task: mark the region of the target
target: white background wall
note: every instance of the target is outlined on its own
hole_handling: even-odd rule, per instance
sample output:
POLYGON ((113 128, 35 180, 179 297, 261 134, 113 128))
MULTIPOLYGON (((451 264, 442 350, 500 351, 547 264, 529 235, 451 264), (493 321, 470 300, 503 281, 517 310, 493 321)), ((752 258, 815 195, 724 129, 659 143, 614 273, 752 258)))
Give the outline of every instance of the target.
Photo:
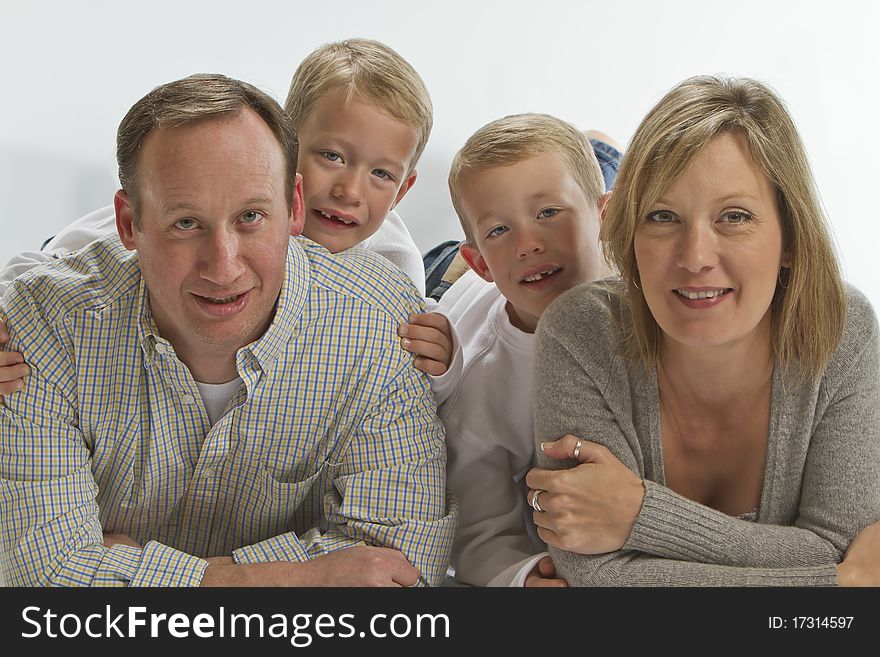
POLYGON ((756 76, 780 91, 803 134, 838 241, 847 276, 880 306, 880 260, 873 251, 880 235, 875 216, 880 139, 875 128, 880 97, 880 48, 877 44, 880 4, 872 1, 739 1, 669 0, 664 2, 545 0, 449 0, 422 2, 411 0, 335 0, 327 2, 196 0, 104 1, 0 0, 0 264, 20 250, 38 248, 43 239, 80 215, 110 202, 116 187, 114 144, 116 126, 130 105, 155 85, 196 72, 216 71, 253 82, 283 102, 292 72, 301 59, 319 44, 357 35, 385 41, 409 60, 424 77, 435 103, 435 128, 421 165, 419 182, 399 207, 421 250, 460 234, 446 190, 445 178, 452 155, 475 129, 492 119, 514 112, 541 111, 556 114, 580 127, 601 129, 625 143, 643 115, 664 92, 683 78, 704 72, 756 76))

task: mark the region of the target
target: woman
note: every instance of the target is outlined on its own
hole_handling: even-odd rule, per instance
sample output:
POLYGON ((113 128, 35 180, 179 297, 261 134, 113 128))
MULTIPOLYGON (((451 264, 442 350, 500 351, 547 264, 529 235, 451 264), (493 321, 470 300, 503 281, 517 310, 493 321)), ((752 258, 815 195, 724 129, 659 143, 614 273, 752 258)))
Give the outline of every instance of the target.
POLYGON ((540 537, 549 544, 560 575, 572 585, 796 585, 879 584, 880 526, 871 526, 853 543, 860 530, 880 519, 880 393, 877 320, 864 296, 843 283, 800 138, 781 101, 765 86, 753 80, 700 77, 687 80, 668 93, 641 122, 622 164, 599 238, 622 279, 573 289, 551 306, 538 328, 536 438, 543 443, 537 469, 528 474, 529 496, 540 537))

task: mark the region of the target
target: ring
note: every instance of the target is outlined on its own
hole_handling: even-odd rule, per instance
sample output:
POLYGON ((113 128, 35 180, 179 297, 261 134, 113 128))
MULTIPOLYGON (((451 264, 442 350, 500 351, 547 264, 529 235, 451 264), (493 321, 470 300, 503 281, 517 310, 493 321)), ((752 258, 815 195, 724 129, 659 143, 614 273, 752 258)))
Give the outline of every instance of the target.
POLYGON ((538 497, 541 493, 546 491, 541 490, 537 490, 532 497, 531 504, 532 508, 537 512, 543 512, 543 510, 538 502, 538 497))
POLYGON ((582 439, 578 439, 574 450, 573 457, 575 460, 579 460, 579 454, 583 443, 582 439))

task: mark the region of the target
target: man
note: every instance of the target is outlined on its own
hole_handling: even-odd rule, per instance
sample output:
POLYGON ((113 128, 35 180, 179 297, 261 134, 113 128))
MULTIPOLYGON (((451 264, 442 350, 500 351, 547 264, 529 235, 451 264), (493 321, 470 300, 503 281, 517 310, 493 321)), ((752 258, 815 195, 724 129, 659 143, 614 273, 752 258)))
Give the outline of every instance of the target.
POLYGON ((7 400, 0 419, 0 537, 8 585, 408 585, 438 583, 446 569, 454 522, 446 507, 444 434, 428 387, 396 340, 396 325, 421 307, 421 297, 403 273, 362 251, 339 257, 298 236, 304 221, 301 179, 296 173, 297 138, 278 104, 250 85, 219 76, 194 76, 156 88, 132 107, 119 127, 117 150, 122 188, 115 197, 118 235, 99 240, 70 258, 36 269, 14 282, 2 300, 9 317, 10 350, 23 352, 32 371, 24 390, 7 400))

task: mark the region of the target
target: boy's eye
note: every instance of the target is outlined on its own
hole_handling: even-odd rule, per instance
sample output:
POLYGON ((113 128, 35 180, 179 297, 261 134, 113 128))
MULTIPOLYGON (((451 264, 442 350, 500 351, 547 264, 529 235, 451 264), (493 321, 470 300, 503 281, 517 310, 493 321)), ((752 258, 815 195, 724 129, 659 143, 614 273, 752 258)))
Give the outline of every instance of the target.
POLYGON ((546 208, 542 210, 538 213, 538 218, 547 218, 552 217, 556 215, 560 212, 560 209, 551 207, 552 208, 546 208))
POLYGON ((341 156, 337 153, 330 151, 322 151, 320 154, 326 159, 331 162, 341 162, 342 160, 341 156))
POLYGON ((393 177, 388 171, 380 169, 374 169, 372 173, 377 177, 382 179, 393 180, 393 177))
POLYGON ((195 220, 191 218, 184 218, 175 222, 174 227, 184 231, 189 231, 195 228, 197 224, 195 220))
POLYGON ((647 221, 662 224, 672 223, 676 217, 673 212, 666 210, 660 210, 649 213, 646 219, 647 221))
POLYGON ((256 211, 247 211, 242 215, 241 219, 243 223, 248 224, 253 224, 257 223, 262 220, 265 216, 261 213, 256 211))
POLYGON ((488 231, 486 235, 487 238, 496 237, 506 232, 510 229, 506 226, 500 225, 502 226, 497 226, 488 231))

